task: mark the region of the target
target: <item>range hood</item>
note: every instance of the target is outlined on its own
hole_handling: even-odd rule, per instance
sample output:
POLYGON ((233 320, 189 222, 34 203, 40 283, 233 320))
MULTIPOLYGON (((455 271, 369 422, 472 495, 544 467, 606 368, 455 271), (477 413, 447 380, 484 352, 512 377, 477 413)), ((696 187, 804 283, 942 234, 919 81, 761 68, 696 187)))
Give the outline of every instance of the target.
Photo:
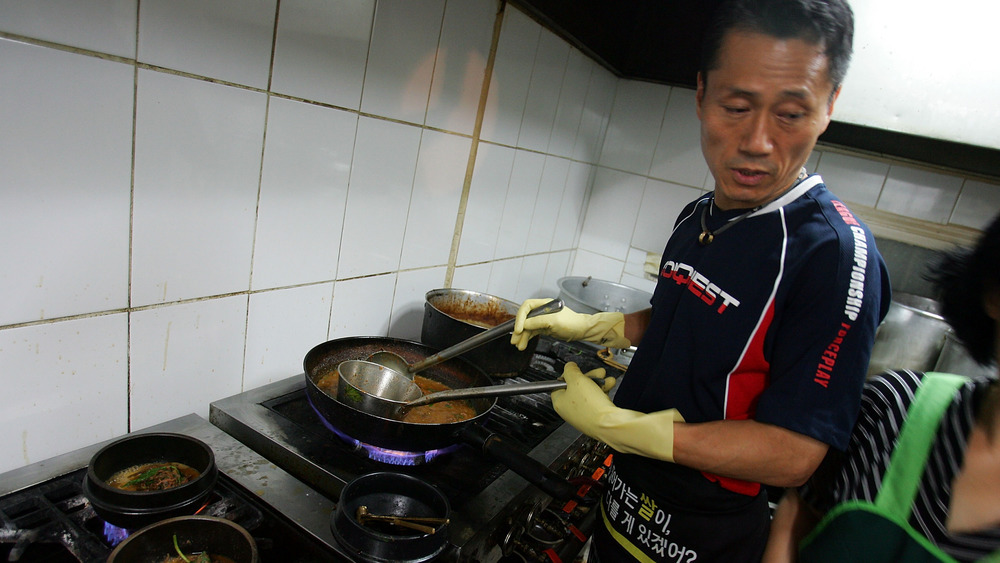
MULTIPOLYGON (((515 6, 621 78, 646 81, 694 89, 695 85, 701 39, 711 13, 721 0, 508 0, 515 6)), ((951 140, 888 130, 879 127, 836 120, 836 111, 835 119, 820 139, 822 143, 993 177, 1000 177, 1000 150, 951 140)), ((861 49, 855 44, 856 57, 861 49)))

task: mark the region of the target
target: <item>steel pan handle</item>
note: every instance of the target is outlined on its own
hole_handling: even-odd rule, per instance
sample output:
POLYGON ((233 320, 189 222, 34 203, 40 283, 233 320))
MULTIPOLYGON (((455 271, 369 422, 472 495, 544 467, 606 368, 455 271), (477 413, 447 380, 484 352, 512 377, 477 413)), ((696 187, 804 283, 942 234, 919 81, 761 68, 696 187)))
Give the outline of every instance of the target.
POLYGON ((565 501, 579 499, 578 487, 562 477, 541 463, 525 453, 510 445, 499 435, 488 430, 479 425, 466 425, 459 433, 459 439, 479 449, 489 457, 501 462, 513 471, 541 490, 555 499, 565 501))
MULTIPOLYGON (((495 326, 470 338, 460 342, 433 355, 411 365, 408 370, 411 374, 416 373, 437 364, 460 355, 470 350, 500 337, 511 332, 516 322, 516 317, 495 326)), ((554 299, 528 312, 527 317, 531 317, 558 312, 565 306, 561 299, 554 299)))

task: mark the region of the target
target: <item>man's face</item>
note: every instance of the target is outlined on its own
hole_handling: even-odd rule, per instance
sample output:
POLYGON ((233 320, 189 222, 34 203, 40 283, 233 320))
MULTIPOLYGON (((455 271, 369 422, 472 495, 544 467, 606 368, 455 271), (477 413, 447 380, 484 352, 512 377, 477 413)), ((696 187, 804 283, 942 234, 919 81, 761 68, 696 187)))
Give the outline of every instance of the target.
POLYGON ((697 113, 701 123, 701 141, 703 153, 715 180, 715 200, 722 209, 751 208, 773 200, 794 182, 820 135, 829 123, 837 93, 831 98, 832 87, 828 74, 828 62, 821 45, 813 45, 799 39, 783 40, 759 33, 736 31, 728 33, 718 55, 718 68, 708 71, 707 76, 698 75, 697 113))

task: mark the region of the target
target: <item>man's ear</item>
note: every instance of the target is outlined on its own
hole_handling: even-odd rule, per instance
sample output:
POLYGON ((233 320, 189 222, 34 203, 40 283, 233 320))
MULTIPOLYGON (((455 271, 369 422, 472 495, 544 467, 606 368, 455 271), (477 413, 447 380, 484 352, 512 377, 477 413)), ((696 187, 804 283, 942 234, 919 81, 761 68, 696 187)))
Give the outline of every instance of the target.
POLYGON ((696 113, 699 119, 701 118, 703 101, 705 92, 705 83, 703 74, 699 71, 696 79, 697 83, 696 96, 696 113))

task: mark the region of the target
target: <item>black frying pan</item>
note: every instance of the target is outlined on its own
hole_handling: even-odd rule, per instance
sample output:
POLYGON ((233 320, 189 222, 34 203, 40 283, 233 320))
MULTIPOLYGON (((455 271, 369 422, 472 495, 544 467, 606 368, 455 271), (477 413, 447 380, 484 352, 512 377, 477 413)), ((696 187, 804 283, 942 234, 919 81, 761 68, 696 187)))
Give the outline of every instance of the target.
MULTIPOLYGON (((410 423, 381 417, 355 409, 336 400, 336 387, 328 392, 318 386, 317 381, 335 368, 340 362, 351 359, 365 359, 375 352, 386 350, 398 354, 410 363, 422 360, 438 351, 416 342, 384 337, 348 337, 320 343, 306 354, 303 364, 305 373, 307 398, 318 414, 338 430, 362 442, 383 448, 406 451, 427 451, 465 443, 481 449, 485 454, 502 463, 553 497, 566 500, 576 497, 576 487, 556 475, 539 462, 506 443, 503 438, 483 428, 482 423, 496 404, 496 397, 467 399, 477 415, 465 421, 437 424, 410 423)), ((421 374, 455 389, 492 385, 490 378, 479 367, 459 358, 453 358, 426 370, 421 374)))

